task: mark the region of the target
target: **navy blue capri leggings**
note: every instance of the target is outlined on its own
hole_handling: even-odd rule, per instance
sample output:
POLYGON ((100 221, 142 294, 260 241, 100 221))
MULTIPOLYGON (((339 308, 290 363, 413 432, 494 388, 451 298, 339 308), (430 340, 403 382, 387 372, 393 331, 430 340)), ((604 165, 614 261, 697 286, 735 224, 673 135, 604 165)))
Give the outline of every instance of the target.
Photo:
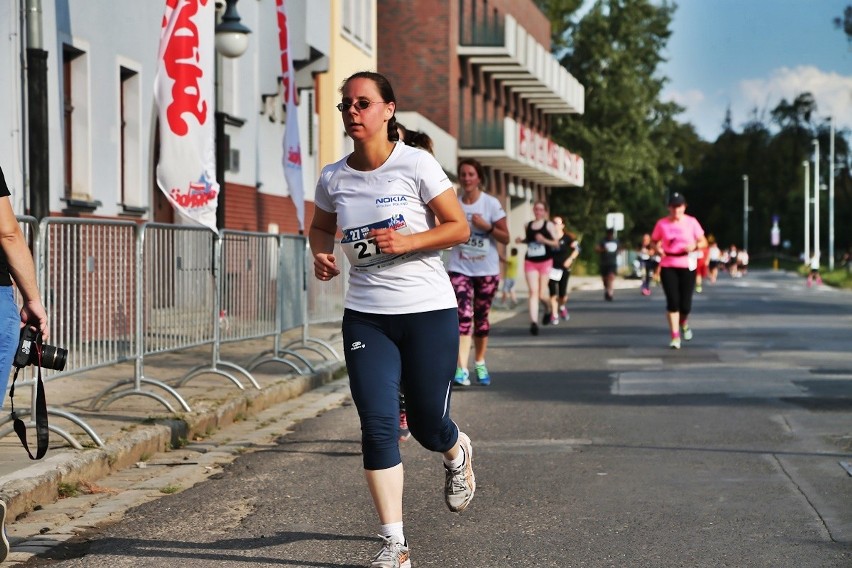
POLYGON ((345 354, 351 392, 361 421, 364 469, 377 470, 391 468, 401 463, 398 438, 400 384, 405 394, 406 409, 409 428, 413 436, 422 446, 431 451, 446 452, 454 446, 458 437, 458 428, 450 418, 451 383, 456 368, 459 343, 457 308, 408 314, 371 314, 345 309, 342 328, 345 354))

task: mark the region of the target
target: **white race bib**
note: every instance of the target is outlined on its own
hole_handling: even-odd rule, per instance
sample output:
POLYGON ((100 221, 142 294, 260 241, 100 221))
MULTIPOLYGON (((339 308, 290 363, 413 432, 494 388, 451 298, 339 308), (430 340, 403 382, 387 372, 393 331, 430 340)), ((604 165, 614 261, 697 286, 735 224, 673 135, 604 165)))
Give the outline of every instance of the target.
POLYGON ((688 255, 688 268, 690 271, 694 271, 697 269, 699 256, 698 252, 689 252, 688 255))
POLYGON ((546 256, 547 252, 546 247, 543 243, 533 242, 528 244, 527 257, 533 258, 542 257, 546 256))
POLYGON ((490 240, 489 236, 472 234, 468 241, 459 246, 464 257, 482 257, 487 254, 491 246, 490 240))
POLYGON ((553 281, 561 281, 564 272, 562 269, 556 268, 551 268, 550 272, 549 273, 549 279, 553 281))
POLYGON ((384 220, 360 227, 344 229, 342 232, 344 236, 341 242, 341 246, 355 272, 379 272, 388 268, 398 265, 418 256, 419 252, 413 252, 398 254, 383 253, 379 249, 374 238, 369 235, 373 230, 388 228, 397 231, 401 234, 408 234, 412 233, 401 214, 396 214, 384 220))

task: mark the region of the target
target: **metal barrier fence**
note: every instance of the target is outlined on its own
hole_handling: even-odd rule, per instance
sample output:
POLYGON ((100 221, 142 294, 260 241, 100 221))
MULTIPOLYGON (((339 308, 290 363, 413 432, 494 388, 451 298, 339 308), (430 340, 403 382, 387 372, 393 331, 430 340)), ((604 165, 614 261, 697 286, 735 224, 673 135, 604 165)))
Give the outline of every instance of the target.
MULTIPOLYGON (((82 367, 91 368, 110 357, 117 360, 120 353, 125 353, 127 336, 120 327, 102 335, 103 328, 97 325, 93 327, 63 311, 63 305, 53 301, 56 296, 56 288, 74 289, 80 301, 78 306, 90 312, 100 308, 121 310, 120 292, 114 284, 124 281, 122 270, 112 270, 121 263, 122 231, 118 226, 105 223, 91 226, 92 231, 117 232, 115 248, 110 250, 116 263, 104 262, 104 250, 92 246, 91 233, 76 234, 77 246, 62 248, 66 243, 68 234, 82 229, 56 223, 52 225, 39 224, 34 217, 18 216, 18 222, 33 252, 39 289, 49 318, 51 330, 50 344, 69 350, 64 372, 43 369, 43 381, 72 373, 82 367), (73 349, 73 343, 82 344, 84 335, 90 337, 112 335, 115 341, 86 341, 86 349, 73 349), (91 295, 93 283, 100 280, 106 293, 83 298, 85 293, 91 295), (58 248, 62 253, 48 251, 58 248), (47 262, 54 257, 54 263, 47 262)), ((36 369, 30 366, 22 377, 21 385, 29 384, 32 388, 29 411, 17 410, 19 418, 31 417, 27 427, 35 427, 37 381, 35 375, 36 369)), ((48 414, 65 418, 83 429, 97 445, 104 444, 92 428, 73 413, 49 407, 48 414)), ((76 449, 82 449, 82 445, 71 433, 49 421, 49 430, 59 434, 76 449)), ((14 431, 12 425, 0 429, 0 438, 14 431)), ((0 421, 0 426, 12 422, 12 418, 8 416, 0 421)))
MULTIPOLYGON (((224 321, 222 307, 223 254, 225 234, 218 237, 205 229, 193 227, 174 227, 170 225, 157 225, 158 229, 171 231, 175 237, 173 246, 179 248, 170 252, 177 255, 175 260, 185 254, 187 260, 179 266, 175 265, 170 270, 174 284, 189 283, 186 289, 187 296, 191 296, 193 287, 201 284, 205 292, 204 298, 176 297, 174 303, 155 308, 163 313, 165 318, 170 318, 179 329, 183 317, 195 318, 197 313, 197 320, 204 332, 200 342, 194 345, 212 344, 211 365, 200 365, 192 369, 178 381, 177 386, 181 386, 193 378, 205 374, 215 374, 223 376, 235 384, 241 390, 245 388, 234 372, 244 375, 255 388, 260 389, 259 384, 248 371, 235 363, 221 360, 219 347, 222 340, 221 334, 224 321), (198 246, 196 242, 186 242, 187 233, 182 233, 186 230, 198 231, 198 235, 208 239, 203 246, 198 246), (203 284, 197 279, 204 278, 203 284)), ((146 328, 146 333, 151 334, 151 328, 146 328)), ((233 339, 247 339, 248 336, 241 338, 237 337, 233 339)))
POLYGON ((307 292, 305 322, 303 329, 303 336, 300 344, 301 348, 321 353, 323 352, 315 346, 319 345, 333 357, 337 359, 341 358, 329 344, 315 338, 308 337, 307 332, 309 324, 316 324, 333 322, 341 320, 344 306, 344 301, 349 282, 349 264, 340 244, 336 241, 333 252, 341 275, 328 282, 322 282, 314 278, 313 260, 310 254, 305 254, 305 271, 307 275, 307 292))
POLYGON ((306 274, 307 240, 303 237, 283 235, 278 237, 277 294, 278 303, 276 307, 275 326, 276 332, 272 350, 261 352, 248 366, 250 371, 261 365, 272 362, 286 365, 301 373, 314 371, 314 367, 309 359, 297 352, 306 344, 307 333, 303 331, 302 339, 285 347, 281 343, 281 332, 298 327, 307 330, 306 274))
POLYGON ((173 412, 171 404, 156 391, 143 388, 143 384, 165 391, 178 401, 184 410, 190 411, 189 405, 174 388, 145 374, 144 363, 145 356, 185 349, 212 343, 215 323, 214 234, 204 228, 152 223, 139 226, 136 243, 135 264, 138 284, 135 289, 135 334, 137 338, 137 348, 135 352, 135 373, 132 379, 116 382, 94 398, 91 405, 93 409, 102 408, 123 397, 138 395, 155 399, 173 412))
MULTIPOLYGON (((309 336, 309 323, 326 323, 341 319, 346 277, 338 278, 332 287, 307 277, 307 250, 305 238, 223 230, 219 236, 203 228, 152 223, 141 225, 131 222, 48 217, 38 226, 32 218, 21 221, 28 234, 41 234, 32 241, 37 265, 42 266, 40 284, 52 329, 51 344, 69 349, 66 369, 46 372, 45 381, 131 360, 135 362, 135 377, 118 381, 95 397, 90 407, 100 409, 125 396, 140 395, 153 398, 173 412, 171 402, 149 386, 168 392, 187 412, 191 409, 175 388, 145 375, 144 357, 211 344, 213 362, 192 369, 177 382, 177 388, 196 376, 210 372, 227 377, 240 389, 245 388, 234 372, 244 375, 255 388, 261 388, 249 370, 220 358, 221 343, 269 337, 275 341, 271 355, 263 352, 251 362, 250 369, 269 362, 284 363, 298 373, 313 372, 314 366, 299 350, 311 351, 326 359, 340 357, 328 343, 309 336), (282 347, 280 334, 301 326, 303 337, 282 347)), ((79 425, 99 446, 104 443, 82 420, 68 413, 61 414, 79 425)), ((76 448, 81 446, 70 434, 50 426, 76 448)))
POLYGON ((334 254, 337 264, 341 271, 340 276, 326 282, 322 282, 313 277, 313 259, 310 257, 310 264, 307 268, 309 276, 308 283, 308 311, 310 323, 326 323, 339 320, 343 310, 343 303, 349 280, 349 267, 347 259, 339 243, 335 243, 334 254))

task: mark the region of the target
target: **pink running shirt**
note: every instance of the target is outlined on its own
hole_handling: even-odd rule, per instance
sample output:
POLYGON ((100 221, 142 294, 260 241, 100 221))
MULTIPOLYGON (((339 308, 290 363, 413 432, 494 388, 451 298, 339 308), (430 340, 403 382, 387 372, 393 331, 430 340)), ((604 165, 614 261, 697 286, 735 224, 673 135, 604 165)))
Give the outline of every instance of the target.
POLYGON ((660 267, 689 268, 689 256, 686 252, 688 247, 695 244, 705 234, 697 219, 689 215, 685 215, 678 221, 672 221, 668 216, 661 219, 657 222, 651 235, 652 241, 661 241, 661 246, 666 255, 661 258, 660 267))

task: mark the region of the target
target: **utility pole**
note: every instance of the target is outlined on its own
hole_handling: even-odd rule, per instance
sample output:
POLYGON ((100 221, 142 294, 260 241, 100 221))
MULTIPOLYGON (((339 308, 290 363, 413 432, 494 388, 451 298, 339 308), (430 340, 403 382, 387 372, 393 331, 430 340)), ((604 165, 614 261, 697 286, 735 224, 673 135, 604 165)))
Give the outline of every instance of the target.
POLYGON ((742 178, 744 186, 743 224, 743 249, 747 251, 749 244, 749 234, 748 230, 749 212, 749 187, 748 185, 749 179, 748 175, 743 175, 742 178))
POLYGON ((819 261, 821 252, 820 243, 820 187, 819 164, 820 156, 819 143, 819 139, 814 139, 812 143, 814 147, 814 241, 813 245, 814 255, 819 261))
POLYGON ((810 174, 809 170, 810 162, 806 160, 803 161, 804 173, 804 260, 804 264, 809 264, 811 255, 810 246, 810 187, 809 189, 810 174))
POLYGON ((835 165, 835 146, 834 119, 830 116, 830 151, 829 174, 829 270, 834 270, 835 264, 835 229, 834 225, 835 213, 834 193, 835 189, 835 175, 834 171, 835 165))

